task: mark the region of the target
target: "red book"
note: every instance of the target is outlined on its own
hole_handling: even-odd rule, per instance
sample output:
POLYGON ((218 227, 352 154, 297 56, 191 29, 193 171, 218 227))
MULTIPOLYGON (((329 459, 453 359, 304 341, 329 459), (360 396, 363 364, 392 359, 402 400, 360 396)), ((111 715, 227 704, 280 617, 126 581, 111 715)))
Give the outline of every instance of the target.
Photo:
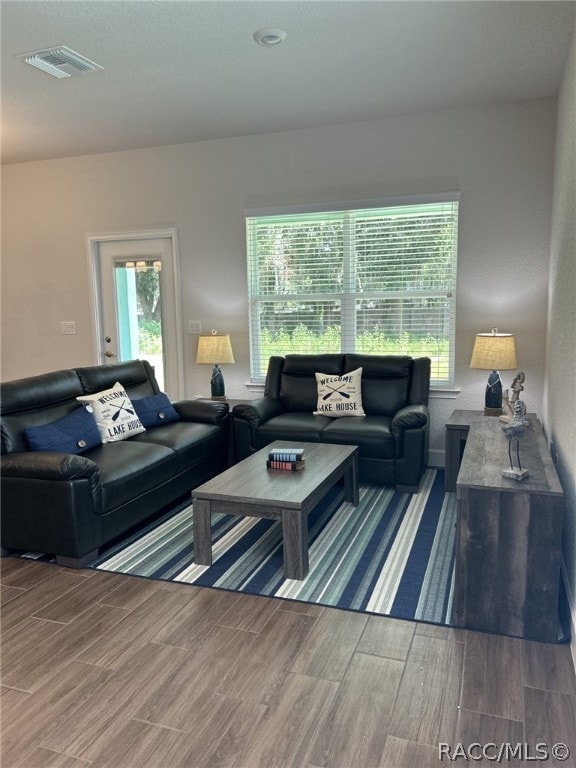
POLYGON ((296 461, 292 462, 280 461, 268 459, 266 463, 268 469, 280 470, 285 471, 297 471, 304 468, 305 464, 305 460, 296 461))

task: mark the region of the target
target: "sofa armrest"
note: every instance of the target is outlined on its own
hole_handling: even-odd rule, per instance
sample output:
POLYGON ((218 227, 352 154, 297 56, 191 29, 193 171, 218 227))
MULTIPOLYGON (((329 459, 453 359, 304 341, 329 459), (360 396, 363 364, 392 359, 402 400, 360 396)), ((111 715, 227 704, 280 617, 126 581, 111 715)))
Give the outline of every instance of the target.
POLYGON ((257 450, 257 433, 259 426, 275 416, 284 412, 283 405, 276 399, 267 395, 263 397, 253 400, 249 403, 236 405, 233 410, 233 424, 234 448, 236 460, 242 460, 257 450))
POLYGON ((414 405, 401 409, 392 420, 391 429, 395 439, 396 463, 396 489, 404 492, 414 493, 418 490, 420 482, 428 464, 429 436, 429 425, 428 408, 424 405, 414 405))
POLYGON ((93 461, 81 455, 76 455, 57 452, 49 452, 35 451, 9 454, 1 456, 0 469, 3 478, 38 480, 50 480, 69 481, 79 479, 85 479, 99 483, 99 468, 93 461))
POLYGON ((0 472, 2 483, 10 483, 13 488, 20 487, 19 481, 28 486, 35 481, 43 482, 43 487, 50 488, 50 482, 58 482, 71 485, 77 483, 84 482, 89 490, 93 502, 92 506, 93 510, 99 510, 102 505, 102 492, 100 480, 100 470, 96 463, 85 456, 55 452, 33 451, 3 455, 0 462, 0 472))
POLYGON ((424 428, 428 423, 428 408, 424 405, 410 405, 401 409, 396 413, 391 422, 391 432, 395 438, 400 437, 403 432, 408 429, 413 429, 424 428))
POLYGON ((179 401, 172 403, 173 406, 182 419, 186 421, 191 421, 222 426, 229 412, 229 406, 227 402, 223 401, 214 401, 198 399, 192 400, 179 401))
POLYGON ((73 455, 57 452, 22 452, 2 456, 0 464, 2 479, 0 487, 2 508, 1 525, 2 547, 8 549, 21 549, 52 553, 58 555, 62 564, 79 563, 88 555, 93 556, 101 544, 101 519, 103 500, 99 468, 92 460, 80 455, 73 455))
POLYGON ((284 412, 284 409, 279 401, 269 396, 264 397, 253 400, 249 403, 238 404, 234 407, 233 412, 234 418, 242 419, 251 423, 255 428, 272 418, 284 412))

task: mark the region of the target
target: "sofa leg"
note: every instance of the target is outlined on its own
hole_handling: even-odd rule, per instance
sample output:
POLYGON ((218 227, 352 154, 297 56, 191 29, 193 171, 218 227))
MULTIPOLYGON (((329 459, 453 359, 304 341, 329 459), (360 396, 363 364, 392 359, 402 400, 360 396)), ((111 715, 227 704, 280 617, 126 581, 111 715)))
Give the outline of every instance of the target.
POLYGON ((83 558, 74 558, 57 555, 56 558, 56 563, 61 566, 66 567, 79 569, 83 568, 91 562, 92 562, 97 558, 99 549, 95 549, 82 557, 83 558))

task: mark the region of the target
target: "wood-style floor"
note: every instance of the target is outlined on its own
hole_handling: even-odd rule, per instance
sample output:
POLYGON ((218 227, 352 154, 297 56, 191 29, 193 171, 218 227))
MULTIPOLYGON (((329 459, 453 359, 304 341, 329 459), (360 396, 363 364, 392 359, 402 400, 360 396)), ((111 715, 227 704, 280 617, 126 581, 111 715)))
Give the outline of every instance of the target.
MULTIPOLYGON (((576 682, 569 648, 366 615, 297 603, 90 571, 79 571, 5 557, 1 562, 2 600, 2 768, 334 768, 409 767, 480 764, 475 761, 440 759, 438 743, 447 743, 453 751, 461 744, 565 742, 573 752, 568 760, 524 763, 576 767, 576 682)), ((520 766, 525 762, 513 757, 503 765, 520 766)))

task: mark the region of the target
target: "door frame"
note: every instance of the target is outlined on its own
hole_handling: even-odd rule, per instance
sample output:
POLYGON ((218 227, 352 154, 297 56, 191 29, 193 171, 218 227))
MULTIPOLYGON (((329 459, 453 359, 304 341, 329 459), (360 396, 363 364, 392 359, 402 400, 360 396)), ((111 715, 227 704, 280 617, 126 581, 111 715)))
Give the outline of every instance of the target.
POLYGON ((162 229, 127 231, 90 234, 86 235, 86 250, 88 262, 88 269, 92 332, 93 358, 96 364, 102 364, 103 332, 101 310, 98 298, 99 294, 99 247, 101 243, 119 241, 165 239, 170 241, 170 253, 172 280, 164 281, 163 286, 165 294, 162 298, 163 326, 164 328, 164 313, 170 308, 172 315, 171 321, 168 325, 175 327, 174 339, 170 333, 165 339, 164 354, 166 371, 166 355, 169 354, 173 361, 172 380, 169 385, 171 399, 182 399, 184 395, 184 381, 180 281, 178 237, 176 228, 164 228, 162 229))

